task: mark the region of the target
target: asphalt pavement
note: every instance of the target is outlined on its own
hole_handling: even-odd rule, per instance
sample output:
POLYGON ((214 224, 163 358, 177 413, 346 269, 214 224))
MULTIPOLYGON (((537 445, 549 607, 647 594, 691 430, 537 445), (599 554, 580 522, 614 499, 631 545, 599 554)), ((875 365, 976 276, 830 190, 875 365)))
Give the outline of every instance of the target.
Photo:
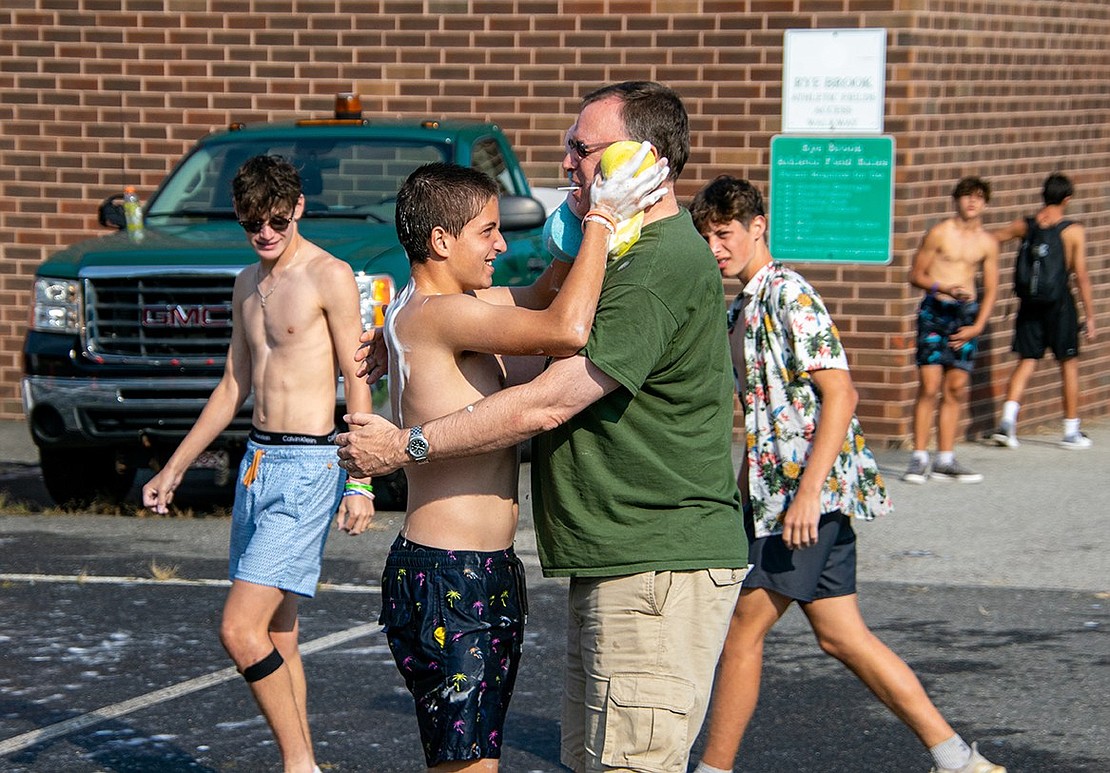
MULTIPOLYGON (((1110 541, 1104 504, 1110 470, 1110 419, 1084 423, 1095 445, 1084 452, 1056 448, 1055 427, 1023 437, 1017 450, 966 442, 957 448, 960 460, 985 475, 983 484, 931 481, 918 487, 899 481, 909 452, 881 449, 877 454, 897 509, 890 516, 857 525, 861 608, 872 629, 911 665, 952 725, 1013 773, 1110 771, 1110 616, 1110 541)), ((227 517, 202 480, 193 483, 190 518, 68 514, 51 511, 23 423, 0 422, 0 716, 0 771, 85 772, 269 771, 281 769, 268 730, 215 637, 226 588, 227 517)), ((412 706, 377 626, 378 576, 402 514, 380 513, 374 530, 355 539, 334 532, 326 549, 322 588, 315 599, 302 604, 302 630, 314 739, 323 771, 386 773, 423 770, 412 706)), ((818 650, 801 614, 792 609, 768 639, 761 702, 735 769, 768 773, 925 773, 931 761, 917 742, 846 670, 818 650)), ((528 569, 531 613, 522 668, 506 728, 502 770, 507 773, 557 771, 565 581, 544 579, 538 570, 527 485, 522 486, 522 523, 517 548, 528 569)))

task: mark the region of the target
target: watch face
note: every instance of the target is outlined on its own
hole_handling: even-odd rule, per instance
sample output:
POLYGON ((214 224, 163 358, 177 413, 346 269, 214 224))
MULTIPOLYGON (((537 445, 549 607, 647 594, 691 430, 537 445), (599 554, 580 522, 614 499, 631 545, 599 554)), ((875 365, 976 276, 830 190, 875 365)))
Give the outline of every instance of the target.
POLYGON ((429 444, 423 435, 420 426, 411 429, 410 434, 409 441, 406 449, 409 456, 418 463, 426 461, 429 448, 429 444))

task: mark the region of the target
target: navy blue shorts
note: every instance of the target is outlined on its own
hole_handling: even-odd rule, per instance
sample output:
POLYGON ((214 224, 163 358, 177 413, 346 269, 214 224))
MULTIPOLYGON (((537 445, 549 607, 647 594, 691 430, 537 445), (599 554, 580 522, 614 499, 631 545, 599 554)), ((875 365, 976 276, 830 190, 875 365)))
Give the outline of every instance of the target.
POLYGON ((753 540, 749 516, 745 514, 745 523, 749 536, 749 562, 754 565, 742 584, 744 588, 763 588, 802 603, 856 593, 856 537, 849 518, 838 511, 822 514, 819 522, 817 544, 802 550, 791 550, 785 547, 781 533, 753 540))
POLYGON ((977 301, 963 302, 940 300, 931 295, 925 295, 918 311, 916 362, 917 366, 940 365, 946 368, 956 368, 971 372, 979 339, 973 338, 958 349, 953 349, 949 344, 949 337, 962 327, 974 324, 980 307, 977 301))
POLYGON ((527 607, 524 569, 512 548, 497 552, 449 551, 421 546, 398 537, 391 548, 382 577, 382 611, 379 617, 396 663, 414 699, 421 739, 428 767, 449 762, 501 757, 504 720, 513 690, 520 660, 527 607))

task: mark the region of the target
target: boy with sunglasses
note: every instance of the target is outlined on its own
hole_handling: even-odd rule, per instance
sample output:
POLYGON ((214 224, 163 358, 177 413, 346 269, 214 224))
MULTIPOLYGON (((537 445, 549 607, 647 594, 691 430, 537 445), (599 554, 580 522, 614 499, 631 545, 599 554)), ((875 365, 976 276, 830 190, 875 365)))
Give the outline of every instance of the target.
POLYGON ((347 353, 356 346, 362 329, 358 292, 352 269, 300 235, 297 225, 305 205, 299 174, 283 157, 262 155, 247 160, 232 182, 234 209, 259 260, 238 273, 233 290, 233 328, 224 373, 197 421, 160 472, 143 487, 144 506, 165 514, 188 467, 231 422, 249 395, 254 394, 252 427, 235 494, 231 532, 229 574, 233 584, 224 605, 220 640, 248 684, 277 741, 286 773, 317 771, 307 719, 305 677, 298 647, 298 600, 314 595, 331 516, 338 511, 337 525, 352 536, 367 529, 374 512, 369 481, 347 481, 335 458, 335 387, 338 374, 343 374, 347 405, 364 412, 372 409, 370 394, 347 353))

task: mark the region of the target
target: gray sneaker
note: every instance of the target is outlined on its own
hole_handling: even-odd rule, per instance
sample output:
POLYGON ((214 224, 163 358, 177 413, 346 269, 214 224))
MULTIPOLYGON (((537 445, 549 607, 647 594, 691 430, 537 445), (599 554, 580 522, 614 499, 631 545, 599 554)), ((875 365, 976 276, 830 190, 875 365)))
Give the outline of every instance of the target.
POLYGON ((964 766, 957 769, 932 767, 931 773, 1006 773, 1006 769, 989 761, 978 752, 976 743, 972 743, 972 754, 968 763, 964 766))
POLYGON ((950 464, 943 465, 938 462, 933 465, 930 475, 930 478, 942 480, 952 480, 967 483, 978 483, 983 481, 983 475, 975 472, 964 466, 954 459, 950 464))
POLYGON ((1072 450, 1081 450, 1091 448, 1092 442, 1088 436, 1081 432, 1070 435, 1066 435, 1059 443, 1059 447, 1072 450))
POLYGON ((1020 444, 1012 428, 1008 428, 1004 426, 1000 426, 989 435, 989 439, 997 446, 1014 449, 1018 448, 1020 444))
POLYGON ((920 460, 912 457, 908 467, 901 479, 905 482, 916 484, 924 484, 927 480, 929 476, 929 462, 926 460, 920 460))

